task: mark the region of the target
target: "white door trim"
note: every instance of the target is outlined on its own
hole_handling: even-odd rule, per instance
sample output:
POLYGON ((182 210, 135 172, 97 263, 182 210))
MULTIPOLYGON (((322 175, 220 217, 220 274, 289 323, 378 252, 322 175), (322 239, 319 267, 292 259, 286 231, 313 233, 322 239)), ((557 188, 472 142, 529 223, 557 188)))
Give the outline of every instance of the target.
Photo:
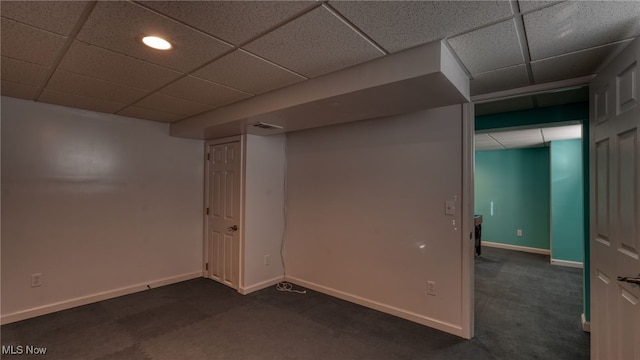
POLYGON ((585 76, 540 84, 526 86, 519 88, 505 90, 496 92, 472 96, 471 100, 474 104, 478 104, 526 96, 531 96, 552 91, 559 91, 588 86, 590 80, 594 79, 594 75, 587 75, 585 76))
POLYGON ((474 161, 475 157, 474 153, 475 149, 474 141, 475 127, 474 103, 462 104, 462 107, 462 206, 462 307, 461 311, 462 317, 462 336, 470 340, 474 335, 474 294, 475 274, 474 270, 475 266, 475 240, 474 205, 474 161))
POLYGON ((203 238, 202 271, 203 277, 209 278, 208 270, 205 267, 208 261, 208 250, 207 245, 208 230, 207 208, 211 207, 208 202, 210 189, 209 188, 209 167, 208 155, 210 146, 235 142, 239 142, 240 156, 240 196, 238 234, 239 244, 238 275, 239 275, 237 287, 238 291, 244 287, 244 219, 245 211, 244 207, 245 191, 245 175, 246 153, 246 136, 234 136, 205 141, 204 149, 205 175, 204 184, 204 197, 203 201, 204 205, 203 217, 204 229, 203 238))

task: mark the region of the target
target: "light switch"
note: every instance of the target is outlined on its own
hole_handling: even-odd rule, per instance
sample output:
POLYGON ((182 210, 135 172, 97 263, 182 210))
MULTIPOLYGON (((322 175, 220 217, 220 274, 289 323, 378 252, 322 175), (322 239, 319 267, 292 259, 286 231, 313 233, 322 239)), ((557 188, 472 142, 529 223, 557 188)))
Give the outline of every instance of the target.
POLYGON ((455 215, 455 202, 450 200, 445 202, 445 214, 448 215, 455 215))

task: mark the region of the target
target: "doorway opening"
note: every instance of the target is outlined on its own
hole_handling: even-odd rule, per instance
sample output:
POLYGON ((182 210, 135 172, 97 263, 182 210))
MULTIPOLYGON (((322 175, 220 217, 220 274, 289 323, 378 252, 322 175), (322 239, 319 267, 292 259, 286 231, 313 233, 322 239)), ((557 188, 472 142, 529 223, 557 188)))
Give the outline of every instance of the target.
MULTIPOLYGON (((551 93, 528 95, 476 105, 475 166, 474 178, 475 190, 474 212, 482 217, 481 255, 475 259, 475 313, 476 335, 480 337, 493 332, 505 332, 499 336, 516 336, 521 329, 540 332, 538 339, 548 338, 547 346, 553 346, 554 339, 576 343, 572 351, 578 356, 589 351, 589 335, 571 325, 580 324, 581 313, 583 325, 589 326, 589 259, 588 236, 589 232, 588 103, 588 88, 585 86, 551 93), (562 310, 559 303, 569 306, 562 310)), ((508 352, 508 344, 496 344, 504 347, 508 352)), ((533 350, 541 343, 531 344, 533 350)))

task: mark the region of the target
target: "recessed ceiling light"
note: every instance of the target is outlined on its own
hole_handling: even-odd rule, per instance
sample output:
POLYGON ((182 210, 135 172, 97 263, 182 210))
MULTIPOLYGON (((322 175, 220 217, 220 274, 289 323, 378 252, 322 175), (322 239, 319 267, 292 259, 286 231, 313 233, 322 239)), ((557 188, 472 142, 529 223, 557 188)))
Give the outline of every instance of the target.
POLYGON ((172 45, 166 40, 162 38, 154 36, 147 36, 142 38, 142 42, 146 45, 152 48, 160 50, 168 50, 172 48, 172 45))

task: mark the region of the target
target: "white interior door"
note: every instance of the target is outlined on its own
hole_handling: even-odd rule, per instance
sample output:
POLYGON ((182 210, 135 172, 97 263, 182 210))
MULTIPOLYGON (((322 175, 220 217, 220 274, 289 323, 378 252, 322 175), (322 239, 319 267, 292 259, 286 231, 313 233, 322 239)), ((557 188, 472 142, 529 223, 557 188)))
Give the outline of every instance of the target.
POLYGON ((640 286, 617 277, 640 277, 640 139, 640 106, 638 97, 640 93, 640 78, 638 64, 640 60, 640 38, 633 42, 590 83, 591 223, 591 343, 592 359, 640 359, 640 286))
POLYGON ((208 151, 207 196, 207 236, 205 250, 208 266, 208 276, 213 279, 224 284, 237 289, 239 282, 239 248, 240 218, 240 168, 241 164, 240 153, 240 143, 236 141, 228 143, 210 145, 208 151))

